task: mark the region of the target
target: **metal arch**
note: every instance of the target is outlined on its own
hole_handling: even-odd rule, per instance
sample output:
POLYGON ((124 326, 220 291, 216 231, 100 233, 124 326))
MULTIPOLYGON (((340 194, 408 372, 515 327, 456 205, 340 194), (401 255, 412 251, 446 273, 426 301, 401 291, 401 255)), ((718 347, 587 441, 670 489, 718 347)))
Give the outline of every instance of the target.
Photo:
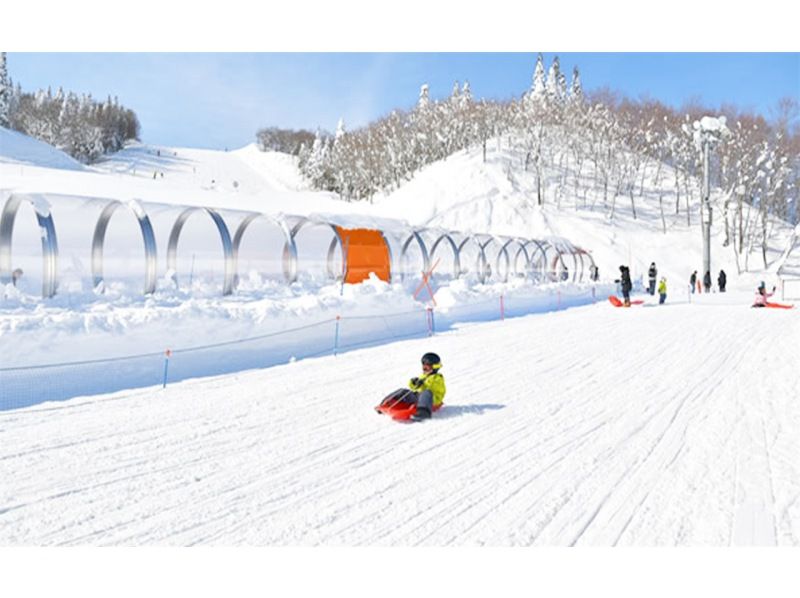
POLYGON ((380 233, 386 248, 389 255, 389 263, 390 267, 389 280, 390 284, 394 279, 394 257, 391 245, 384 231, 379 230, 380 233))
POLYGON ((532 267, 531 262, 531 257, 526 247, 527 243, 517 239, 518 248, 514 256, 513 263, 514 272, 516 276, 525 277, 530 273, 532 267), (525 261, 524 268, 520 272, 519 263, 519 259, 521 253, 524 257, 525 261))
POLYGON ((297 275, 297 252, 294 240, 284 220, 275 219, 261 213, 250 213, 238 226, 234 236, 232 247, 232 251, 234 266, 234 272, 233 289, 237 287, 239 282, 238 261, 240 247, 244 234, 251 223, 256 219, 263 218, 278 227, 283 234, 285 238, 284 246, 282 256, 282 268, 285 280, 289 283, 295 282, 297 275))
POLYGON ((524 253, 526 260, 525 268, 524 272, 527 271, 529 264, 529 257, 523 244, 518 238, 512 237, 507 239, 500 249, 506 253, 508 261, 508 272, 510 275, 512 267, 510 255, 508 252, 508 247, 514 243, 515 243, 520 247, 514 255, 513 266, 514 276, 520 276, 520 272, 518 266, 518 262, 520 253, 524 253))
POLYGON ((531 239, 522 244, 523 248, 532 243, 536 246, 536 250, 531 254, 529 256, 530 275, 533 276, 534 259, 540 251, 542 255, 542 267, 537 274, 540 281, 547 277, 547 263, 548 259, 547 254, 547 250, 543 243, 549 246, 549 243, 535 239, 531 239))
POLYGON ((495 261, 494 272, 488 267, 489 273, 487 276, 487 280, 493 277, 495 273, 500 273, 500 263, 501 255, 505 257, 505 265, 506 263, 505 273, 502 277, 498 277, 500 282, 507 282, 510 269, 510 258, 506 249, 506 244, 502 245, 499 244, 499 239, 491 235, 481 246, 487 264, 491 264, 486 253, 486 248, 491 244, 500 245, 500 247, 497 251, 495 261))
MULTIPOLYGON (((568 273, 568 278, 563 280, 559 277, 555 278, 560 282, 569 280, 569 269, 565 261, 565 256, 570 255, 573 259, 573 265, 572 276, 575 277, 575 270, 577 270, 577 263, 573 249, 575 248, 563 239, 559 238, 555 244, 556 251, 558 252, 560 262, 562 266, 568 273)), ((555 259, 554 261, 554 274, 555 272, 555 259)))
MULTIPOLYGON (((461 264, 460 256, 461 252, 468 242, 472 241, 477 245, 479 253, 478 258, 478 272, 477 272, 479 281, 484 285, 488 279, 487 270, 488 261, 485 254, 482 244, 477 240, 476 235, 465 235, 464 240, 458 245, 459 253, 459 260, 461 264)), ((462 270, 462 274, 467 271, 462 270)))
POLYGON ((446 240, 449 244, 453 253, 454 258, 453 265, 453 270, 452 274, 454 278, 459 278, 461 274, 460 256, 458 247, 457 246, 450 235, 450 233, 444 232, 435 241, 430 251, 430 259, 433 260, 438 247, 443 240, 446 240))
MULTIPOLYGON (((414 229, 402 245, 400 260, 402 262, 406 255, 412 240, 416 240, 423 257, 423 273, 427 273, 430 269, 431 266, 430 261, 430 257, 424 242, 422 238, 416 230, 414 229)), ((405 272, 401 272, 401 278, 405 278, 405 272)))
MULTIPOLYGON (((592 265, 594 265, 594 262, 590 255, 585 249, 579 248, 578 253, 581 263, 581 274, 579 279, 579 283, 583 281, 586 270, 586 264, 584 260, 584 256, 588 258, 592 265)), ((591 266, 589 272, 592 272, 591 266)), ((591 280, 591 274, 590 277, 591 280)))
POLYGON ((205 207, 189 207, 181 212, 173 225, 169 238, 167 253, 167 267, 174 272, 175 278, 177 282, 177 246, 183 226, 190 216, 198 211, 207 213, 212 219, 218 230, 223 247, 224 259, 224 270, 223 295, 230 295, 233 290, 233 279, 235 270, 232 243, 227 226, 222 218, 215 210, 205 207))
POLYGON ((41 234, 43 264, 42 297, 47 298, 53 297, 56 293, 57 287, 57 268, 58 248, 56 232, 52 216, 49 210, 50 204, 42 197, 37 197, 35 201, 23 195, 10 194, 5 202, 0 218, 0 279, 5 283, 10 282, 12 277, 12 236, 16 215, 20 205, 24 201, 30 204, 35 211, 41 234), (37 208, 37 204, 47 209, 46 215, 37 208))
MULTIPOLYGON (((302 228, 307 225, 318 225, 330 227, 334 236, 329 247, 328 252, 326 266, 329 278, 337 282, 344 280, 346 276, 347 254, 347 250, 336 226, 326 221, 304 217, 300 217, 297 222, 290 230, 290 236, 292 243, 289 252, 294 251, 294 255, 289 257, 293 263, 293 277, 290 282, 295 282, 297 278, 297 269, 298 255, 295 237, 302 228), (333 267, 333 258, 337 242, 342 252, 342 263, 338 274, 333 267)), ((287 247, 284 250, 284 260, 286 260, 287 247)), ((284 272, 286 272, 286 266, 284 266, 284 272)))
POLYGON ((99 216, 93 233, 91 255, 91 265, 93 277, 93 284, 95 288, 104 280, 103 269, 103 254, 105 237, 108 225, 113 214, 119 207, 124 206, 130 209, 137 219, 142 236, 145 253, 145 271, 144 294, 151 294, 155 292, 157 277, 157 251, 154 233, 148 215, 137 201, 131 200, 125 204, 113 199, 103 210, 99 216))
POLYGON ((573 283, 578 281, 578 256, 581 250, 577 247, 567 240, 562 241, 565 245, 567 250, 571 256, 573 260, 574 268, 571 279, 573 283))

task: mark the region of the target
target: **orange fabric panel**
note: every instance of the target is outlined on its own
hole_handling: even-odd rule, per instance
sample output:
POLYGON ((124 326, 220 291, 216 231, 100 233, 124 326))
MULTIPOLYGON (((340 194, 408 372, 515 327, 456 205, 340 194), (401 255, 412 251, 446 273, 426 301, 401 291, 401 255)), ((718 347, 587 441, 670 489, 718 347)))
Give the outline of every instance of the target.
POLYGON ((374 272, 379 279, 390 282, 390 256, 388 247, 380 231, 369 229, 345 229, 341 227, 336 227, 346 248, 347 256, 345 283, 359 283, 368 278, 370 272, 374 272))

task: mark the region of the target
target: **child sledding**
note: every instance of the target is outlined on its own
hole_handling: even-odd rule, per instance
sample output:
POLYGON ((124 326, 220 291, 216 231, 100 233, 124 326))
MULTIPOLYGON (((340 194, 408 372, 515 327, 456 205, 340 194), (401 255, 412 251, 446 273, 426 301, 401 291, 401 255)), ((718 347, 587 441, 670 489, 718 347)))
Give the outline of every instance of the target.
POLYGON ((787 305, 768 301, 769 298, 773 296, 776 288, 774 285, 772 291, 767 293, 764 281, 761 281, 755 293, 755 299, 752 307, 757 308, 774 308, 789 309, 793 308, 793 305, 787 305))
POLYGON ((396 420, 403 421, 407 420, 418 421, 429 419, 434 412, 441 408, 446 391, 444 378, 440 371, 442 364, 438 355, 434 353, 427 353, 421 358, 422 366, 422 376, 411 378, 407 388, 398 389, 390 394, 375 408, 378 413, 386 414, 396 420))

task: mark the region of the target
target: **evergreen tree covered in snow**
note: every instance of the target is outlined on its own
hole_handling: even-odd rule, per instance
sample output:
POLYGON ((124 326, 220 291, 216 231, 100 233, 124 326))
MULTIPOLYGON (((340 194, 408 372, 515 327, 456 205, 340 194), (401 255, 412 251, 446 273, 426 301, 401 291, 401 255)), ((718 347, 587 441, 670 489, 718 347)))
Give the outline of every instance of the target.
POLYGON ((543 56, 540 52, 537 57, 530 93, 530 97, 533 99, 543 99, 546 93, 546 86, 544 64, 543 56))
POLYGON ((561 89, 560 85, 561 75, 558 55, 556 56, 553 61, 549 70, 545 86, 545 94, 548 99, 552 101, 557 101, 561 99, 561 89))
POLYGON ((582 101, 583 97, 583 91, 578 68, 576 65, 573 70, 573 74, 571 86, 570 91, 570 99, 577 102, 582 101))
POLYGON ((9 127, 10 121, 9 115, 10 111, 12 90, 11 83, 8 76, 6 58, 6 52, 0 52, 0 127, 9 127))
POLYGON ((424 84, 420 87, 420 91, 417 106, 418 110, 422 111, 426 110, 430 107, 429 88, 428 84, 424 84))

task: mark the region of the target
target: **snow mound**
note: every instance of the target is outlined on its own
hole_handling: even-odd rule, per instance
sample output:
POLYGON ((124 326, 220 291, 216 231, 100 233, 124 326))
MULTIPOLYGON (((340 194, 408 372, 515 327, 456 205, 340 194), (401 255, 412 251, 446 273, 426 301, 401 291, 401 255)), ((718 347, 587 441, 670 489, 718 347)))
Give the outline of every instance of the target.
POLYGON ((13 164, 23 164, 47 168, 74 170, 85 170, 85 166, 65 153, 48 144, 15 131, 0 127, 0 163, 13 164))

